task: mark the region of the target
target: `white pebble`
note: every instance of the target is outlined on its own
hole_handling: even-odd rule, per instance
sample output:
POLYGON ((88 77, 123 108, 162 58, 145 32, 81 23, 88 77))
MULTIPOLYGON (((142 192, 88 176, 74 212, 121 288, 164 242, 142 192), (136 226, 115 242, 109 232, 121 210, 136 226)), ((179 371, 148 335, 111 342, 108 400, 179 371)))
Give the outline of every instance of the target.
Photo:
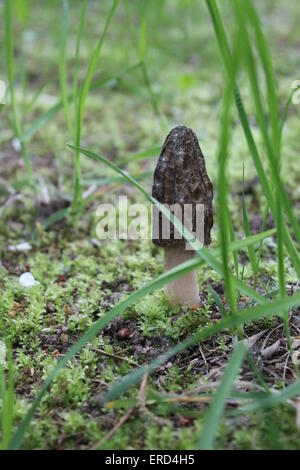
POLYGON ((19 139, 18 138, 14 138, 11 143, 13 148, 16 152, 20 152, 21 148, 21 144, 19 139))
POLYGON ((32 246, 27 242, 21 242, 21 243, 14 245, 10 245, 8 248, 9 251, 17 252, 21 252, 28 251, 32 249, 32 246))
POLYGON ((23 287, 28 288, 33 286, 37 284, 39 284, 39 282, 35 280, 33 276, 30 272, 25 272, 27 273, 23 273, 19 278, 19 281, 22 286, 23 287))

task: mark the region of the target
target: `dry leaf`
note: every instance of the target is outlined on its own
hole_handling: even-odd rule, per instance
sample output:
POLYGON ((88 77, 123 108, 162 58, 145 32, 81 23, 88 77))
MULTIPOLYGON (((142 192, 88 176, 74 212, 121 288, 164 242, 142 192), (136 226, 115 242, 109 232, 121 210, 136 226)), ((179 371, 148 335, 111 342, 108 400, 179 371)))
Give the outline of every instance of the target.
POLYGON ((121 328, 116 334, 116 336, 122 339, 125 339, 129 337, 131 333, 131 330, 129 328, 123 327, 125 328, 121 328))
POLYGON ((65 313, 67 317, 71 315, 72 315, 73 312, 71 307, 67 304, 65 307, 65 313))
POLYGON ((252 346, 265 334, 267 330, 266 329, 262 331, 247 338, 247 340, 250 346, 252 346))
POLYGON ((278 351, 280 346, 280 340, 277 340, 277 341, 268 347, 261 351, 261 354, 264 359, 268 359, 275 355, 278 351))

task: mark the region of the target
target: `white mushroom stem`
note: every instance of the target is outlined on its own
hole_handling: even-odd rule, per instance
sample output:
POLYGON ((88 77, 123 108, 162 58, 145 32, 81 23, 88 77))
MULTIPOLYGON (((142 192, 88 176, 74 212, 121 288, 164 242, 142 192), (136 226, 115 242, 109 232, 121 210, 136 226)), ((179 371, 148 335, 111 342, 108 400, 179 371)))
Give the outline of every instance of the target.
MULTIPOLYGON (((194 270, 170 283, 165 286, 165 292, 170 301, 175 305, 188 306, 192 307, 194 306, 198 306, 200 301, 197 271, 194 270)), ((180 244, 178 245, 164 247, 165 257, 165 271, 168 271, 180 264, 191 259, 195 256, 195 252, 192 250, 185 250, 185 244, 180 244)))

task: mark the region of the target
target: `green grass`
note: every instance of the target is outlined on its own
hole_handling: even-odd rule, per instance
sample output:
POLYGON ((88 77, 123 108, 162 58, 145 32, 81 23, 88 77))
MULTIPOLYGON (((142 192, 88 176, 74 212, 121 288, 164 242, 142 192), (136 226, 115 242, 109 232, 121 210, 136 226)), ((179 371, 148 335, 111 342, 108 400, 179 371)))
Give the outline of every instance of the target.
MULTIPOLYGON (((45 15, 60 12, 61 21, 45 39, 45 59, 35 48, 27 57, 24 87, 18 80, 24 67, 14 52, 14 41, 22 31, 37 32, 30 22, 34 16, 26 1, 15 26, 12 22, 12 3, 5 1, 6 53, 12 120, 2 111, 3 149, 8 153, 11 134, 20 139, 28 180, 31 164, 26 155, 36 155, 33 171, 50 197, 50 205, 28 188, 24 190, 22 170, 8 172, 9 188, 0 181, 0 197, 9 201, 0 233, 1 340, 7 343, 7 364, 0 368, 1 449, 40 448, 147 448, 186 449, 299 448, 300 444, 292 403, 299 393, 297 354, 297 330, 290 316, 299 312, 300 236, 297 188, 299 184, 297 126, 298 110, 291 107, 290 93, 280 83, 291 73, 274 53, 275 39, 264 26, 266 1, 255 9, 252 0, 189 2, 123 2, 115 0, 102 3, 62 1, 57 9, 47 5, 45 15), (185 231, 185 235, 197 253, 194 259, 164 274, 162 253, 149 242, 98 241, 95 234, 97 203, 115 203, 118 195, 126 191, 131 201, 157 205, 182 234, 183 228, 178 220, 150 196, 152 176, 159 148, 167 130, 179 120, 196 128, 215 190, 215 226, 212 247, 203 247, 185 231), (197 311, 170 306, 161 289, 164 285, 197 268, 202 301, 197 311), (280 346, 274 357, 284 364, 276 375, 262 349, 279 340, 280 346), (29 269, 40 283, 25 292, 18 283, 18 275, 29 269), (9 247, 24 239, 31 241, 31 251, 17 254, 9 247), (135 413, 108 439, 108 432, 130 408, 135 413), (48 63, 48 70, 32 88, 30 77, 48 63), (139 384, 148 375, 144 400, 141 406, 139 384), (7 199, 7 192, 20 195, 18 204, 7 199), (268 341, 258 338, 253 348, 250 339, 261 332, 268 341), (218 363, 217 383, 208 377, 218 363), (269 212, 276 227, 268 229, 269 212), (95 190, 86 197, 82 188, 95 190), (59 74, 59 85, 50 79, 59 74), (228 400, 236 405, 227 408, 228 400)), ((276 9, 282 8, 282 0, 276 0, 276 9)))
POLYGON ((5 364, 0 363, 0 396, 2 401, 1 418, 1 431, 2 437, 0 443, 0 449, 7 449, 12 436, 13 427, 14 411, 14 375, 13 360, 10 345, 6 344, 5 364), (7 369, 7 377, 6 379, 5 372, 6 367, 7 369))
POLYGON ((20 143, 22 156, 25 164, 27 175, 28 184, 33 184, 33 172, 27 148, 23 138, 23 131, 21 121, 20 119, 18 106, 15 95, 15 66, 14 45, 13 22, 13 11, 14 9, 12 0, 5 0, 5 44, 6 62, 11 104, 11 114, 12 126, 16 137, 20 143))
MULTIPOLYGON (((81 140, 84 114, 87 96, 90 88, 93 76, 101 51, 106 33, 115 11, 120 0, 113 0, 111 8, 107 17, 103 32, 94 50, 83 82, 80 86, 80 91, 78 91, 75 120, 75 137, 74 141, 76 146, 80 146, 81 140)), ((81 185, 81 177, 79 153, 75 151, 74 168, 74 184, 73 207, 74 211, 76 212, 81 203, 82 194, 81 185)), ((77 45, 80 40, 81 28, 80 26, 77 45)), ((83 2, 83 13, 85 9, 85 6, 83 2)))

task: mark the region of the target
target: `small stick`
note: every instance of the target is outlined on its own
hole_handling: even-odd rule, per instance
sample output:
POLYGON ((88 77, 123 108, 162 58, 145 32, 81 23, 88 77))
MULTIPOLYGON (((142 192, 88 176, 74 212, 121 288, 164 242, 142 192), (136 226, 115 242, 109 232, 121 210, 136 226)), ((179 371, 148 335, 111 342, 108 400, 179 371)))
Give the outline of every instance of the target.
POLYGON ((147 408, 146 403, 146 392, 148 377, 148 373, 146 373, 143 377, 138 395, 138 400, 139 408, 142 414, 143 414, 150 419, 160 426, 164 426, 169 425, 171 421, 159 417, 154 414, 147 408))

